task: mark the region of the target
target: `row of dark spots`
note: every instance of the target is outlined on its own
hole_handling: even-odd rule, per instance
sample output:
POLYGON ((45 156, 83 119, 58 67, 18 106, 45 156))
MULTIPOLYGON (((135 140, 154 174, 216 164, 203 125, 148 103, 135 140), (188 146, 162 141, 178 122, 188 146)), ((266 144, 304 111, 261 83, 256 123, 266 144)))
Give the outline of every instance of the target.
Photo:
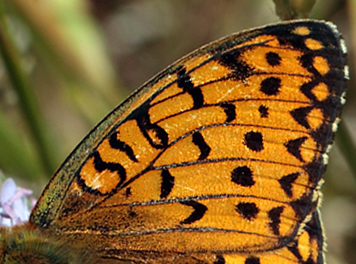
MULTIPOLYGON (((253 173, 251 169, 247 166, 239 166, 232 170, 231 175, 231 181, 243 187, 251 187, 257 182, 255 182, 253 173)), ((292 191, 292 186, 293 184, 301 174, 300 172, 294 172, 296 173, 291 173, 282 177, 278 180, 281 187, 287 196, 291 198, 293 196, 292 191)))
MULTIPOLYGON (((263 138, 263 134, 257 131, 248 131, 244 136, 244 145, 253 151, 258 152, 262 151, 264 149, 263 138)), ((301 137, 289 141, 284 144, 284 145, 289 153, 300 161, 305 163, 305 161, 302 156, 301 152, 301 148, 303 144, 308 138, 306 137, 301 137)))
MULTIPOLYGON (((250 222, 256 219, 258 214, 260 210, 256 204, 251 202, 241 202, 236 205, 236 206, 235 210, 245 219, 250 222)), ((280 235, 279 229, 280 227, 281 219, 281 215, 284 209, 283 205, 278 207, 273 208, 268 212, 269 222, 269 226, 272 232, 276 235, 280 235)))
MULTIPOLYGON (((219 59, 219 63, 229 68, 231 72, 230 78, 237 80, 241 80, 244 84, 246 79, 250 76, 254 74, 254 68, 246 64, 241 58, 242 52, 235 50, 221 55, 219 59)), ((269 77, 264 79, 261 83, 260 91, 270 96, 274 95, 278 95, 280 93, 281 85, 281 79, 276 77, 269 77)), ((280 56, 276 53, 272 52, 268 52, 266 55, 266 60, 272 67, 277 66, 281 64, 281 60, 280 56)))
MULTIPOLYGON (((251 257, 247 257, 244 263, 245 264, 261 264, 260 260, 259 258, 254 256, 249 256, 251 257)), ((217 255, 216 258, 217 260, 213 263, 216 264, 226 264, 226 262, 223 256, 221 255, 217 255)))

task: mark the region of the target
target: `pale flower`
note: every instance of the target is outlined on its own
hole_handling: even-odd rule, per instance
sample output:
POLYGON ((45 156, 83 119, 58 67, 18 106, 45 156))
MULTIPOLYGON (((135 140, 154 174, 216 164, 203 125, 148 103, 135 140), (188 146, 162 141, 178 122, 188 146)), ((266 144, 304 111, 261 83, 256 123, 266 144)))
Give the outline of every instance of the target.
POLYGON ((32 190, 22 188, 17 186, 15 182, 12 178, 7 178, 3 183, 0 190, 0 226, 11 226, 22 223, 28 221, 31 211, 32 207, 29 196, 32 195, 32 190))

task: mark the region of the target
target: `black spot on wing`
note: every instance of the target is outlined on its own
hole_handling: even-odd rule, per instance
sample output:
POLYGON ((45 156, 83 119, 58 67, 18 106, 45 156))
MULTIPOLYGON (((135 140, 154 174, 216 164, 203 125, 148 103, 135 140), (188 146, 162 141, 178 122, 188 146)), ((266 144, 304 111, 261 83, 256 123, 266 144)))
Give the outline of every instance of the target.
POLYGON ((226 262, 223 256, 221 255, 216 255, 216 262, 215 260, 214 264, 225 264, 226 262))
POLYGON ((285 193, 288 197, 292 197, 292 185, 297 178, 299 177, 300 173, 293 173, 286 175, 279 179, 278 181, 281 187, 285 193))
POLYGON ((251 256, 247 258, 246 259, 244 263, 245 264, 261 264, 260 260, 259 258, 254 256, 251 256))
POLYGON ((233 122, 231 121, 235 120, 236 116, 236 109, 235 105, 227 103, 223 103, 222 105, 221 103, 221 106, 223 109, 226 115, 226 121, 224 122, 233 122))
POLYGON ((195 88, 188 91, 188 92, 191 96, 193 100, 193 109, 198 109, 202 107, 204 103, 204 99, 203 94, 200 88, 195 88))
POLYGON ((273 95, 277 95, 280 93, 281 83, 281 79, 276 77, 268 77, 261 82, 260 91, 267 95, 271 96, 273 95))
POLYGON ((273 52, 270 52, 266 53, 266 61, 267 61, 269 65, 273 66, 277 66, 280 65, 281 61, 281 58, 277 53, 273 52))
POLYGON ((163 170, 161 174, 162 179, 161 186, 161 192, 160 197, 161 199, 165 198, 169 195, 172 190, 173 186, 174 188, 174 183, 175 179, 170 173, 168 170, 163 170))
POLYGON ((207 207, 204 205, 195 201, 191 200, 189 201, 182 201, 180 202, 181 204, 189 206, 193 208, 194 210, 189 217, 188 217, 179 223, 183 224, 190 224, 201 219, 204 215, 207 210, 207 207))
POLYGON ((255 219, 260 210, 259 209, 256 205, 255 203, 250 203, 240 202, 236 207, 236 211, 245 219, 249 221, 251 221, 255 219))
POLYGON ((253 174, 250 168, 246 166, 238 166, 240 167, 236 167, 231 173, 231 181, 241 186, 246 187, 250 187, 254 185, 255 183, 254 179, 253 178, 253 174))
POLYGON ((245 134, 244 143, 248 148, 254 151, 259 152, 263 150, 264 149, 263 142, 263 137, 261 133, 260 132, 250 131, 245 134))
POLYGON ((267 111, 269 111, 268 107, 267 107, 263 105, 262 105, 258 108, 259 114, 260 112, 260 117, 263 118, 267 118, 269 116, 269 112, 267 111))
POLYGON ((304 162, 303 158, 302 158, 300 149, 302 144, 307 140, 307 137, 303 137, 299 138, 296 139, 292 140, 291 140, 286 143, 285 144, 286 149, 287 147, 287 151, 295 157, 302 162, 304 162))
POLYGON ((291 111, 290 113, 294 120, 299 124, 308 129, 310 129, 310 126, 307 120, 307 117, 310 112, 313 108, 314 107, 300 107, 302 108, 298 108, 291 111))
POLYGON ((129 198, 132 194, 131 187, 127 187, 129 188, 126 188, 125 193, 126 198, 129 198))
POLYGON ((201 152, 199 158, 198 156, 198 160, 202 160, 206 158, 209 154, 211 150, 211 148, 207 144, 204 139, 200 132, 197 132, 192 135, 192 142, 199 148, 200 152, 201 152))

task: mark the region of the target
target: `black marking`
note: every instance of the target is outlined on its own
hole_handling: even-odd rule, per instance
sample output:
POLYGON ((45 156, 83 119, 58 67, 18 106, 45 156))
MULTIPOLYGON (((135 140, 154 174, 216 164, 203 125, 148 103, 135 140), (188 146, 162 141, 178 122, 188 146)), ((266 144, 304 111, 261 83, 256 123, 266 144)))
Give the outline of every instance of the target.
POLYGON ((300 91, 309 99, 313 102, 319 101, 317 99, 317 98, 313 92, 313 90, 318 84, 319 86, 320 80, 313 79, 309 82, 307 82, 303 84, 300 88, 300 91))
POLYGON ((197 87, 194 87, 194 85, 191 80, 191 77, 186 73, 186 69, 184 67, 180 67, 180 68, 177 73, 178 77, 177 78, 177 83, 178 87, 182 88, 184 92, 187 92, 192 97, 193 101, 193 109, 198 109, 202 107, 204 103, 204 98, 201 89, 197 87))
POLYGON ((290 50, 290 46, 294 47, 292 48, 295 49, 304 51, 308 50, 308 49, 305 44, 305 37, 302 36, 297 34, 293 35, 289 32, 295 29, 294 27, 284 31, 284 32, 289 35, 284 36, 280 34, 277 35, 279 35, 278 40, 281 46, 287 46, 290 50))
POLYGON ((244 264, 261 264, 260 259, 258 257, 252 256, 250 257, 249 257, 245 260, 244 264))
POLYGON ((194 84, 191 82, 191 78, 190 78, 189 74, 186 73, 186 69, 184 67, 180 67, 180 68, 177 73, 177 83, 178 87, 182 88, 184 92, 186 92, 194 88, 194 84))
POLYGON ((297 200, 290 202, 290 205, 294 211, 297 219, 303 219, 313 208, 314 210, 317 205, 317 203, 311 201, 312 198, 310 193, 305 193, 297 200))
POLYGON ((215 260, 214 264, 225 264, 226 262, 223 256, 221 255, 216 255, 216 262, 215 260))
POLYGON ((280 65, 281 61, 281 58, 277 53, 273 52, 270 52, 266 53, 266 59, 269 65, 270 64, 271 66, 275 66, 280 65))
MULTIPOLYGON (((298 241, 296 241, 294 240, 292 245, 288 246, 287 245, 288 250, 300 261, 297 263, 309 264, 313 264, 313 262, 309 263, 307 263, 303 262, 303 259, 298 249, 298 241)), ((320 262, 320 264, 324 263, 322 262, 320 262)), ((319 262, 317 263, 319 264, 319 262)))
POLYGON ((297 178, 299 177, 300 173, 298 172, 296 173, 292 173, 284 176, 278 180, 279 183, 281 187, 287 196, 290 198, 292 197, 292 185, 297 178))
POLYGON ((311 162, 303 166, 303 168, 307 173, 309 177, 309 183, 314 186, 316 186, 318 183, 321 177, 325 171, 326 169, 326 164, 323 163, 323 158, 321 154, 317 159, 315 159, 311 162))
POLYGON ((280 235, 280 231, 279 231, 281 220, 281 215, 284 209, 284 207, 282 206, 278 207, 276 207, 272 209, 268 212, 268 216, 270 220, 269 224, 270 228, 275 235, 280 235))
POLYGON ((291 140, 284 144, 287 149, 287 151, 295 157, 302 162, 305 162, 301 155, 301 149, 300 151, 301 146, 307 139, 307 137, 303 137, 299 138, 296 139, 292 140, 291 140))
POLYGON ((204 205, 195 201, 191 200, 189 201, 181 201, 180 203, 184 205, 191 206, 194 210, 189 217, 188 217, 179 223, 183 224, 190 224, 201 219, 204 215, 207 210, 207 207, 204 205))
POLYGON ((307 232, 309 235, 309 239, 314 241, 310 241, 310 243, 316 243, 318 247, 318 254, 316 262, 312 259, 312 255, 310 254, 307 260, 303 262, 303 258, 299 251, 299 247, 298 243, 299 242, 294 240, 292 245, 288 246, 288 250, 299 260, 299 263, 308 264, 315 264, 324 263, 323 258, 323 256, 322 251, 324 242, 323 238, 322 229, 319 217, 318 212, 317 210, 314 210, 313 214, 312 212, 312 217, 309 222, 307 222, 303 228, 303 232, 307 232))
MULTIPOLYGON (((321 221, 319 216, 319 212, 316 210, 315 209, 309 222, 307 222, 304 228, 308 233, 310 238, 316 242, 320 250, 320 252, 323 247, 324 241, 322 230, 322 226, 321 221)), ((318 258, 321 257, 322 257, 322 255, 319 251, 318 258)), ((319 263, 324 263, 322 262, 316 262, 319 263)))
POLYGON ((157 149, 163 149, 167 147, 168 145, 168 135, 166 131, 162 128, 156 124, 152 124, 150 121, 148 114, 146 113, 147 114, 142 114, 137 117, 137 123, 141 131, 144 136, 148 141, 151 146, 157 149), (153 135, 152 139, 148 132, 149 130, 151 135, 153 135))
MULTIPOLYGON (((306 224, 304 227, 304 228, 308 233, 310 238, 314 240, 319 241, 322 237, 322 228, 321 224, 317 210, 315 210, 312 214, 312 218, 306 224)), ((322 246, 322 244, 319 245, 322 246)))
POLYGON ((234 169, 231 174, 231 178, 232 182, 245 187, 250 187, 254 185, 255 183, 255 182, 253 178, 252 171, 246 166, 241 166, 234 169))
MULTIPOLYGON (((302 66, 303 67, 311 73, 316 77, 321 77, 321 75, 314 66, 314 58, 315 54, 311 53, 306 53, 300 57, 300 61, 302 66)), ((321 55, 320 53, 319 55, 321 55)))
POLYGON ((263 105, 261 105, 258 110, 260 114, 260 117, 263 118, 267 118, 269 116, 269 112, 267 111, 269 111, 268 107, 267 107, 263 105))
POLYGON ((341 66, 337 64, 333 65, 335 66, 333 68, 332 61, 333 60, 329 60, 328 62, 330 66, 330 69, 328 73, 324 75, 322 81, 327 85, 328 89, 331 93, 332 94, 336 95, 339 99, 340 95, 342 94, 346 87, 346 82, 344 76, 345 72, 344 71, 344 67, 345 65, 341 63, 341 66))
POLYGON ((137 213, 131 210, 129 210, 129 218, 135 218, 137 215, 137 213))
POLYGON ((254 151, 259 152, 264 149, 263 142, 263 138, 261 133, 260 132, 250 131, 245 134, 244 144, 250 149, 254 151))
POLYGON ((271 96, 273 95, 277 95, 280 93, 281 83, 281 79, 276 77, 270 77, 265 79, 261 82, 260 91, 267 95, 271 96))
POLYGON ((223 103, 222 105, 221 103, 221 106, 223 109, 226 115, 226 119, 225 122, 233 122, 231 121, 235 120, 236 116, 236 108, 234 104, 227 103, 223 103))
POLYGON ((207 143, 205 141, 203 137, 200 132, 197 132, 192 135, 192 142, 199 148, 200 152, 201 152, 199 158, 198 156, 198 160, 202 160, 207 158, 211 150, 211 149, 207 143))
POLYGON ((240 80, 243 82, 251 75, 253 74, 253 68, 252 68, 246 63, 242 60, 241 59, 241 55, 239 50, 233 50, 222 54, 218 62, 224 66, 229 68, 231 72, 231 76, 230 77, 236 80, 240 80))
POLYGON ((162 170, 161 177, 162 177, 161 190, 160 198, 162 199, 167 197, 173 189, 174 185, 175 178, 172 176, 168 170, 162 170))
MULTIPOLYGON (((320 152, 326 153, 328 146, 332 144, 334 139, 335 134, 332 131, 332 127, 331 123, 323 123, 316 129, 311 132, 311 135, 315 142, 317 142, 318 146, 319 149, 320 147, 320 152)), ((323 163, 323 161, 320 162, 323 163)))
POLYGON ((66 218, 72 215, 76 214, 80 212, 82 208, 84 208, 88 205, 86 201, 77 195, 73 194, 69 194, 67 198, 66 204, 61 211, 61 217, 66 218))
POLYGON ((256 205, 255 203, 246 203, 240 202, 236 207, 236 211, 245 219, 249 221, 256 219, 256 217, 260 210, 259 209, 256 205))
POLYGON ((102 160, 98 151, 94 151, 92 155, 94 158, 94 166, 97 171, 100 172, 107 170, 114 172, 118 172, 119 175, 121 180, 119 185, 126 180, 126 171, 122 165, 118 163, 106 162, 105 162, 102 160))
POLYGON ((131 188, 132 187, 128 187, 127 189, 126 187, 125 194, 126 198, 128 198, 132 195, 131 188))
POLYGON ((300 107, 302 108, 298 108, 291 111, 290 113, 294 120, 299 124, 308 129, 310 129, 310 126, 307 120, 307 117, 309 113, 310 113, 313 108, 314 107, 300 107))
POLYGON ((108 170, 112 172, 117 172, 117 173, 120 178, 120 180, 114 189, 107 193, 103 193, 98 190, 99 189, 94 189, 89 186, 87 186, 81 176, 81 171, 77 174, 78 184, 86 191, 93 194, 100 195, 111 195, 117 192, 118 189, 126 179, 126 171, 122 165, 117 163, 107 162, 105 162, 102 160, 98 151, 94 151, 89 157, 89 160, 92 156, 94 159, 94 167, 99 173, 105 171, 103 170, 108 170))
POLYGON ((124 142, 118 139, 117 138, 118 132, 115 132, 110 136, 109 141, 110 146, 114 149, 118 149, 126 154, 132 161, 137 162, 139 162, 138 161, 135 156, 132 148, 124 142))
POLYGON ((200 88, 195 88, 188 91, 188 92, 191 96, 193 100, 193 109, 197 109, 201 108, 204 104, 204 98, 202 92, 200 88))

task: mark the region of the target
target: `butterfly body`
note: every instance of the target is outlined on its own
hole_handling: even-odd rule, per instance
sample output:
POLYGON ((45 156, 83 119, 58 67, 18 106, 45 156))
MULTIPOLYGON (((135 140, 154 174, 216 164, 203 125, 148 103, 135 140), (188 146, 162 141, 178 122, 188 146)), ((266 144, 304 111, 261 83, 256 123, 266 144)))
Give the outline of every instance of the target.
MULTIPOLYGON (((77 147, 49 182, 32 213, 28 226, 35 230, 30 236, 43 232, 80 256, 78 262, 108 263, 240 263, 251 264, 292 263, 311 264, 324 263, 323 249, 324 239, 318 208, 321 201, 320 182, 326 166, 327 154, 342 107, 346 79, 344 46, 334 26, 324 22, 305 20, 277 24, 232 35, 203 47, 178 61, 152 79, 104 119, 77 147)), ((2 231, 1 239, 5 245, 14 236, 21 236, 21 227, 14 235, 2 231)), ((5 256, 12 256, 7 250, 5 256)))

